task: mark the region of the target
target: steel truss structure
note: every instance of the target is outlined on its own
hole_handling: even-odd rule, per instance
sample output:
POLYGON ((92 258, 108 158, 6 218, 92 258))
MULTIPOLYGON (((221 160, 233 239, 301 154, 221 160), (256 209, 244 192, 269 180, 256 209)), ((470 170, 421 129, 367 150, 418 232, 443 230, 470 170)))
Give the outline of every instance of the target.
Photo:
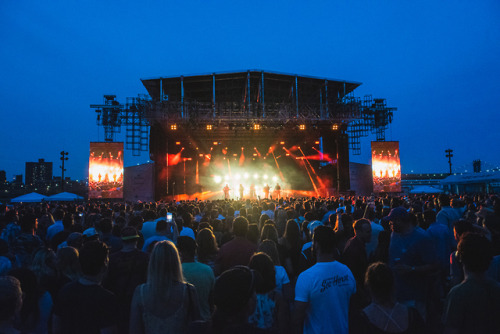
POLYGON ((123 125, 126 131, 126 147, 136 155, 148 150, 150 126, 157 125, 167 128, 173 126, 194 130, 218 129, 221 134, 226 133, 231 136, 233 132, 223 130, 252 129, 256 126, 265 129, 305 126, 319 130, 325 129, 341 131, 349 136, 349 147, 354 154, 361 154, 360 138, 374 132, 378 141, 385 141, 385 132, 392 120, 393 114, 396 108, 388 107, 385 99, 374 99, 370 96, 366 96, 362 99, 354 96, 353 92, 361 83, 349 81, 279 73, 259 70, 243 71, 186 76, 164 77, 141 80, 149 94, 127 99, 125 104, 118 103, 115 95, 104 95, 104 103, 99 105, 90 105, 97 112, 97 125, 104 127, 105 141, 113 141, 116 133, 120 133, 123 125))

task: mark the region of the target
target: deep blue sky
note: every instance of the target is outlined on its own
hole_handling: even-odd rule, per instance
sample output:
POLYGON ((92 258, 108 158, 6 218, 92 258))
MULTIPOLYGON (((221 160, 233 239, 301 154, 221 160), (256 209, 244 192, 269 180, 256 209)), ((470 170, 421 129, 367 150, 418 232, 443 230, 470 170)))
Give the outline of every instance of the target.
MULTIPOLYGON (((444 149, 454 148, 454 167, 471 170, 472 159, 480 159, 492 166, 500 166, 500 94, 500 2, 496 0, 468 1, 353 1, 205 1, 25 1, 3 0, 0 4, 0 105, 2 119, 0 169, 6 170, 9 180, 16 174, 24 174, 24 163, 42 158, 54 162, 54 174, 59 175, 59 151, 70 151, 67 174, 76 180, 87 177, 89 141, 103 140, 103 131, 96 126, 95 112, 88 105, 102 102, 102 94, 116 94, 121 102, 128 96, 146 93, 139 78, 181 75, 258 68, 268 70, 356 81, 364 84, 354 92, 361 97, 366 94, 387 98, 389 105, 399 108, 386 140, 400 140, 402 172, 446 172, 448 167, 444 149)), ((369 137, 363 139, 362 156, 351 156, 352 161, 370 163, 369 137)), ((147 152, 139 159, 125 155, 127 165, 148 160, 147 152)))

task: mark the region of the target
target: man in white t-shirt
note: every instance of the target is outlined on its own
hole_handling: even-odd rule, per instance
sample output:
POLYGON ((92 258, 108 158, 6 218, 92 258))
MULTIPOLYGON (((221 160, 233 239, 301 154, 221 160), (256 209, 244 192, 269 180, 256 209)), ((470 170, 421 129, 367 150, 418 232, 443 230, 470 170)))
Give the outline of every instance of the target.
POLYGON ((313 250, 316 254, 317 263, 299 275, 295 290, 295 313, 293 319, 295 333, 318 334, 323 333, 348 334, 348 315, 350 298, 356 291, 356 282, 349 268, 335 260, 335 235, 332 229, 326 226, 319 226, 314 230, 313 241, 313 250))

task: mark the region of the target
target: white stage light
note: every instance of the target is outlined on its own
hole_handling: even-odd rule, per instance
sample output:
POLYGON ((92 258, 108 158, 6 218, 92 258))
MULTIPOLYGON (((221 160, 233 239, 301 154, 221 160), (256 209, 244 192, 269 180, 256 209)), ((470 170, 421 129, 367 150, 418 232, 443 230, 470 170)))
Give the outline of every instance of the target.
POLYGON ((278 180, 278 177, 277 176, 273 176, 272 180, 275 182, 279 181, 278 180))
POLYGON ((254 179, 258 179, 258 174, 254 174, 253 177, 254 179))
POLYGON ((248 179, 249 178, 249 174, 247 173, 245 173, 244 176, 245 179, 248 179))
POLYGON ((222 181, 222 178, 219 176, 218 175, 214 176, 214 181, 217 185, 218 184, 222 181))
POLYGON ((236 180, 240 180, 241 179, 241 175, 240 174, 236 174, 235 177, 236 180))
POLYGON ((266 181, 268 179, 268 175, 264 175, 263 177, 266 181))
POLYGON ((225 175, 224 178, 227 182, 230 178, 228 175, 225 175))

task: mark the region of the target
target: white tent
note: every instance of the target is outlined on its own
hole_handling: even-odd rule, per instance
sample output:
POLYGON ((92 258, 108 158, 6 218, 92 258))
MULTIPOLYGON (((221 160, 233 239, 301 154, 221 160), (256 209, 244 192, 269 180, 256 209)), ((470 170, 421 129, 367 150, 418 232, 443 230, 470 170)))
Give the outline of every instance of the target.
POLYGON ((421 186, 417 186, 410 191, 411 194, 434 194, 440 193, 444 192, 442 190, 429 186, 423 185, 421 186))
POLYGON ((45 198, 46 201, 74 201, 83 200, 83 197, 77 195, 72 193, 66 192, 61 192, 63 193, 56 194, 45 198))
POLYGON ((11 202, 17 203, 21 202, 28 203, 33 203, 42 202, 46 197, 43 195, 33 192, 31 193, 27 194, 11 199, 11 202))

